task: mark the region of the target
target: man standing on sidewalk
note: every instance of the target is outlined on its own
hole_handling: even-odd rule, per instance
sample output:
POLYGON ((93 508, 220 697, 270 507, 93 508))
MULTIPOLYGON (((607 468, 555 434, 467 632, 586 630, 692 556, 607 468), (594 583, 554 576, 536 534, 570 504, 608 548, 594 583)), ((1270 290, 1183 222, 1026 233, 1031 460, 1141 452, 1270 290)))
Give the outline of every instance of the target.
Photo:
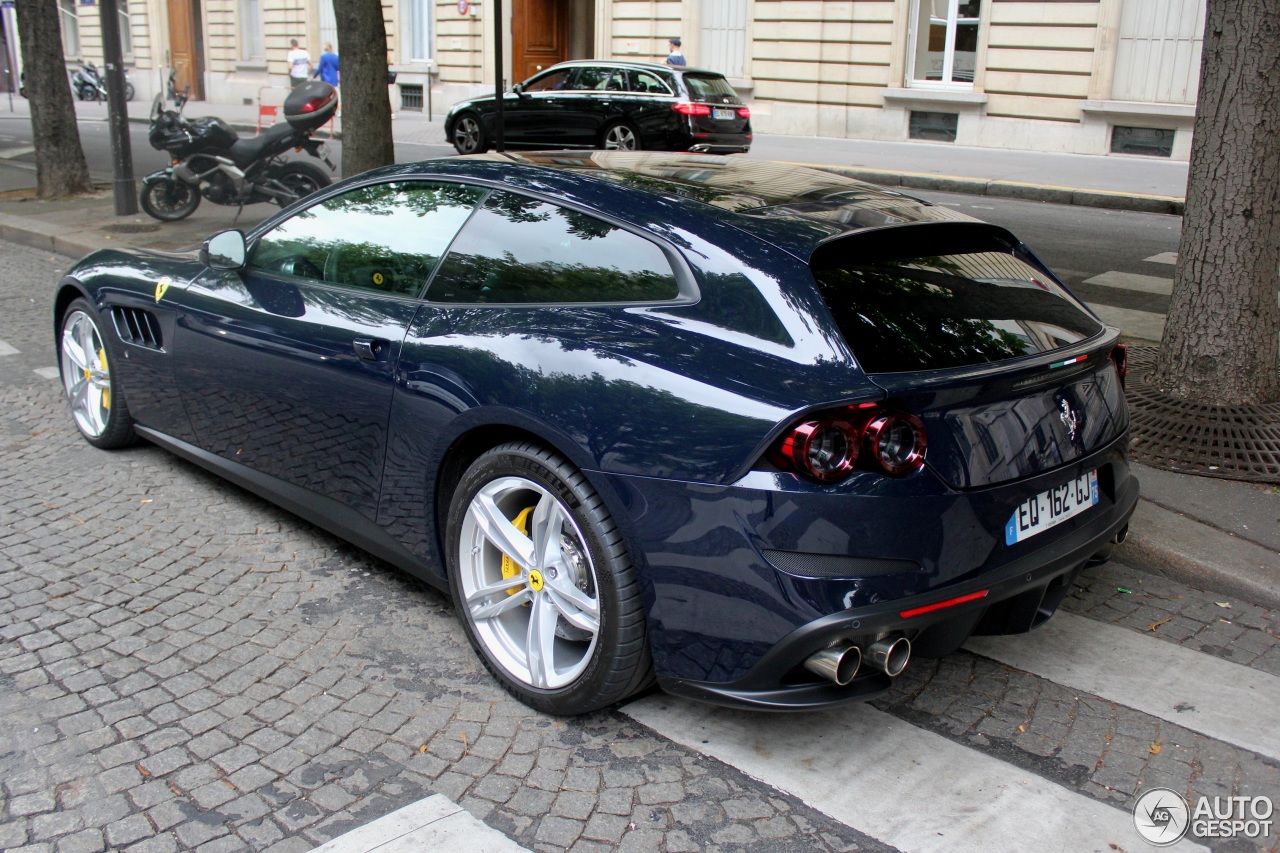
POLYGON ((290 79, 292 87, 295 88, 308 80, 311 69, 311 63, 309 55, 306 50, 299 48, 299 41, 295 38, 290 40, 291 49, 286 56, 290 71, 290 79))

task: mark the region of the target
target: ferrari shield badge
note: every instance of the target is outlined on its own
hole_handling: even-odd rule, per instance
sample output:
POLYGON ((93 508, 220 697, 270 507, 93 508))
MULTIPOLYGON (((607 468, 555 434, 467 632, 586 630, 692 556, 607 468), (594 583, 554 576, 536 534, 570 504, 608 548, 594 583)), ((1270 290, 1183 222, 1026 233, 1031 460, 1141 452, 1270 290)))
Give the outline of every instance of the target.
POLYGON ((163 276, 157 281, 155 289, 155 300, 158 304, 172 283, 172 279, 168 276, 163 276))

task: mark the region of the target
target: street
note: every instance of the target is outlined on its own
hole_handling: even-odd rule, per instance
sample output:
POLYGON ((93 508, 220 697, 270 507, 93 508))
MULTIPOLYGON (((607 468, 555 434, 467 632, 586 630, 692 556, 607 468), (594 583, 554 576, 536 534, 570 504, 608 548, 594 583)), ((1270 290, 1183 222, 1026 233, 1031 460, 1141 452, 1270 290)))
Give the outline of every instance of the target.
MULTIPOLYGON (((321 530, 150 444, 108 453, 83 442, 71 422, 58 384, 51 322, 53 286, 73 259, 0 240, 0 743, 0 848, 9 851, 305 851, 435 793, 526 849, 547 851, 1140 850, 1132 809, 1143 791, 1162 786, 1191 797, 1280 797, 1280 613, 1228 595, 1177 583, 1126 564, 1125 555, 1084 572, 1053 619, 1027 636, 975 639, 942 660, 914 659, 888 695, 871 703, 816 714, 766 715, 704 706, 654 692, 581 719, 534 713, 502 692, 474 655, 447 597, 321 530)), ((922 192, 911 193, 1012 229, 1110 322, 1123 322, 1137 341, 1158 339, 1181 221, 1174 217, 922 192)), ((1261 838, 1212 841, 1215 851, 1275 850, 1280 843, 1279 817, 1261 838)), ((151 150, 135 125, 135 162, 140 175, 151 150)), ((10 133, 0 150, 19 151, 23 142, 10 133)), ((1206 849, 1187 839, 1171 850, 1206 849)))

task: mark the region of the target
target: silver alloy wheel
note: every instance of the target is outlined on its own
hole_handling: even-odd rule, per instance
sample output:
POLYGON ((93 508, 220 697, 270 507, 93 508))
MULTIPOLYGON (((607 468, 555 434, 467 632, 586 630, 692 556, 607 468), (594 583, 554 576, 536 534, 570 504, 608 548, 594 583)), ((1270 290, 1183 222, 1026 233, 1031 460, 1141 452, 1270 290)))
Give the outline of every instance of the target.
POLYGON ((533 688, 553 690, 572 684, 585 670, 596 647, 600 628, 600 608, 596 571, 583 535, 566 506, 542 486, 523 477, 500 477, 482 486, 469 503, 459 537, 458 583, 477 638, 494 661, 514 679, 533 688), (508 555, 516 573, 503 578, 503 555, 508 555), (518 519, 530 532, 522 532, 513 519, 518 519), (519 519, 526 507, 533 511, 519 519))
POLYGON ((468 116, 463 116, 456 124, 454 134, 456 147, 464 153, 473 153, 478 151, 481 137, 481 128, 476 120, 468 116))
POLYGON ((623 124, 618 124, 609 128, 605 133, 604 146, 606 150, 623 150, 630 151, 637 150, 637 136, 631 128, 623 124))
POLYGON ((111 385, 105 350, 99 330, 90 316, 83 311, 77 310, 69 314, 64 325, 61 342, 62 378, 71 411, 78 427, 91 438, 99 438, 106 432, 111 402, 111 385))

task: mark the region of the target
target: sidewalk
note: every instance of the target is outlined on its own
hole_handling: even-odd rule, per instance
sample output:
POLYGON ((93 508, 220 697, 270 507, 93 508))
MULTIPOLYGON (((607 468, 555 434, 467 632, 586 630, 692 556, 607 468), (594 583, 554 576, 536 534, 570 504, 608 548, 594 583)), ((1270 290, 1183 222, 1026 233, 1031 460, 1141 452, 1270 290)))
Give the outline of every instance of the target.
MULTIPOLYGON (((922 143, 894 143, 770 136, 757 138, 751 155, 838 168, 866 178, 873 172, 878 183, 1140 210, 1165 203, 1164 213, 1180 207, 1186 179, 1186 164, 1140 158, 1001 151, 922 143)), ((1126 543, 1117 549, 1116 558, 1205 589, 1241 598, 1268 607, 1280 607, 1280 489, 1173 473, 1135 465, 1144 492, 1126 543)), ((277 210, 265 204, 247 206, 234 223, 235 209, 203 204, 189 220, 161 224, 143 215, 117 218, 109 191, 85 200, 46 202, 0 198, 0 238, 76 257, 98 248, 124 246, 168 250, 197 246, 206 235, 226 227, 249 227, 277 210)), ((397 145, 422 146, 421 157, 446 156, 442 116, 399 112, 393 126, 397 145)), ((192 115, 215 111, 231 123, 252 128, 256 123, 256 107, 196 104, 190 104, 192 115)), ((81 121, 105 120, 104 104, 77 104, 81 121)), ((129 109, 145 113, 146 106, 133 102, 129 109)))

